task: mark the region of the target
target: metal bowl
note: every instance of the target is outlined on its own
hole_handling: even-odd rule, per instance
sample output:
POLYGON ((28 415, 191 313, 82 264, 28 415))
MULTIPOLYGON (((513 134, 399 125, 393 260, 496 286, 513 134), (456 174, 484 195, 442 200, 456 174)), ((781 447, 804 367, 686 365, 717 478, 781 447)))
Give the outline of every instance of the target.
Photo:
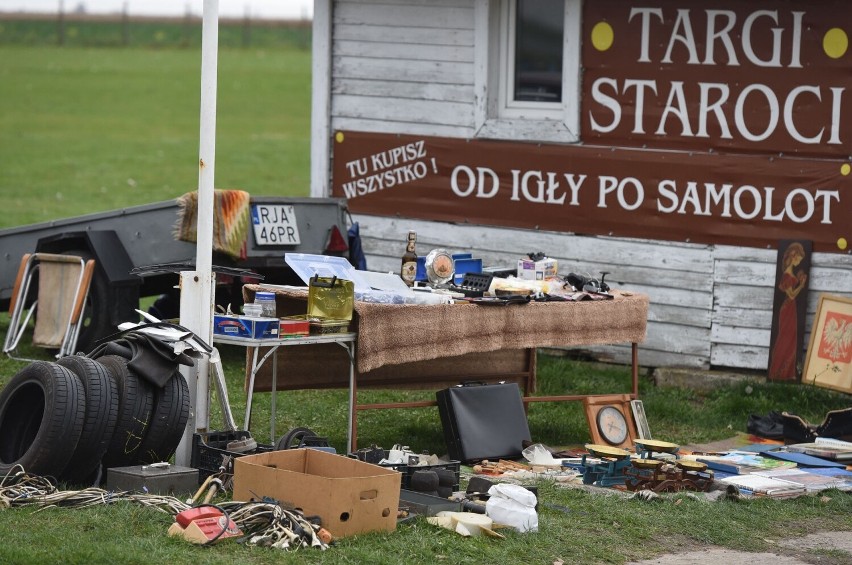
POLYGON ((699 472, 707 469, 707 465, 702 462, 690 460, 678 460, 676 463, 678 467, 684 470, 689 471, 695 471, 699 472))
POLYGON ((638 468, 649 469, 653 469, 658 467, 662 465, 663 461, 655 459, 633 459, 631 462, 633 466, 638 468))
POLYGON ((670 442, 648 439, 638 439, 634 441, 635 445, 648 451, 653 451, 667 453, 674 453, 678 451, 679 445, 670 442))
POLYGON ((590 453, 599 457, 608 457, 618 459, 623 459, 629 457, 630 453, 626 450, 610 446, 597 444, 586 444, 585 447, 590 453))

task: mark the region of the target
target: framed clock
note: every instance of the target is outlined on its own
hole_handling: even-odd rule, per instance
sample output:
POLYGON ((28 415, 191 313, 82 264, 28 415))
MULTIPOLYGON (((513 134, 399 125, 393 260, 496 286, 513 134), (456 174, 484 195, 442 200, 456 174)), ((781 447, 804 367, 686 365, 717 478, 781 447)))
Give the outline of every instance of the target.
POLYGON ((583 399, 584 408, 591 435, 592 443, 628 449, 632 448, 634 443, 638 436, 630 404, 631 396, 627 394, 619 395, 606 395, 587 397, 583 399))

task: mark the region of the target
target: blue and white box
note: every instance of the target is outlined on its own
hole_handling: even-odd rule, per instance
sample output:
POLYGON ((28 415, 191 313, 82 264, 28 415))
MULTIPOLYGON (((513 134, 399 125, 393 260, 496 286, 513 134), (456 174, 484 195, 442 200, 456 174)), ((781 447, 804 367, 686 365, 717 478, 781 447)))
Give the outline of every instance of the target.
POLYGON ((276 339, 279 335, 279 320, 275 318, 251 317, 227 315, 214 315, 214 324, 213 333, 219 335, 248 338, 261 339, 276 339))

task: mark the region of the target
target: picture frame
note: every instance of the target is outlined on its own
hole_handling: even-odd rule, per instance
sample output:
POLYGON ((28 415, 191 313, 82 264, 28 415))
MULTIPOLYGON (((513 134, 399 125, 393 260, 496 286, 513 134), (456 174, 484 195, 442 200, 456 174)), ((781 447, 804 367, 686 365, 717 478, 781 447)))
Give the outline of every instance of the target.
POLYGON ((852 299, 828 294, 820 294, 810 337, 802 378, 803 383, 852 394, 852 299))
POLYGON ((632 449, 637 436, 636 424, 633 415, 631 405, 631 394, 619 394, 617 395, 601 395, 583 398, 583 403, 585 414, 589 427, 592 444, 610 446, 625 449, 632 449))
POLYGON ((636 439, 652 439, 651 433, 644 408, 643 400, 631 400, 630 404, 636 427, 637 434, 636 439))

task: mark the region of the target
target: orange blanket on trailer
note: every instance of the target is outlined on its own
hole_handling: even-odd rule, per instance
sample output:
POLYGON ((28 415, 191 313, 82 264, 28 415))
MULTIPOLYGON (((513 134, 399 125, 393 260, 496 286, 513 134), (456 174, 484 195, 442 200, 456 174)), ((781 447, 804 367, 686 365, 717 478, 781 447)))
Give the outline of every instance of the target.
MULTIPOLYGON (((240 190, 214 190, 213 242, 213 251, 224 253, 236 259, 245 258, 245 247, 250 223, 249 219, 250 193, 240 190)), ((184 194, 176 200, 179 206, 178 221, 174 229, 176 239, 191 242, 197 242, 198 202, 198 192, 194 191, 184 194)))

